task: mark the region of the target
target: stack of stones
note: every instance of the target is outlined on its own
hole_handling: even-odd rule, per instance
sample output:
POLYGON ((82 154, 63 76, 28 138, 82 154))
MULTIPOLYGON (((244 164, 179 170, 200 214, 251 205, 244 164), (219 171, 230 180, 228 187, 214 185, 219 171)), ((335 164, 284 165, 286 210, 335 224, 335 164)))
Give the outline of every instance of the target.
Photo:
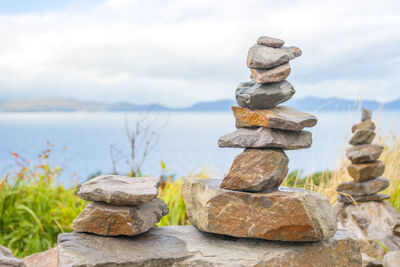
POLYGON ((301 189, 280 187, 288 172, 288 158, 284 151, 309 148, 312 143, 312 133, 303 130, 304 127, 314 127, 318 121, 316 117, 287 106, 278 105, 292 98, 295 92, 294 88, 286 79, 290 72, 289 61, 301 55, 301 50, 296 47, 283 47, 284 41, 274 38, 262 36, 257 40, 257 44, 250 48, 247 59, 247 66, 251 69, 253 80, 239 84, 236 92, 237 106, 232 107, 236 122, 237 130, 221 137, 218 142, 220 147, 245 148, 245 150, 235 158, 228 172, 222 181, 217 179, 204 180, 198 179, 186 179, 182 186, 182 191, 191 223, 203 231, 240 237, 248 237, 287 241, 318 241, 327 239, 335 235, 337 224, 336 217, 328 199, 317 193, 301 189))
POLYGON ((113 175, 103 175, 90 180, 81 185, 78 194, 83 200, 94 201, 86 206, 86 207, 73 222, 73 229, 78 232, 92 233, 104 236, 117 236, 121 235, 128 236, 134 236, 147 231, 163 217, 169 213, 168 207, 161 199, 157 198, 158 192, 158 188, 162 181, 158 178, 143 177, 137 178, 113 175))
POLYGON ((354 181, 339 184, 337 190, 339 193, 338 200, 345 203, 373 201, 381 201, 390 198, 390 196, 376 193, 383 190, 388 187, 389 183, 388 179, 380 177, 384 172, 385 168, 384 162, 378 160, 383 150, 383 146, 371 143, 375 136, 375 125, 371 120, 371 110, 362 109, 362 119, 361 123, 355 124, 352 128, 353 135, 349 143, 353 146, 346 149, 346 155, 352 163, 348 167, 348 172, 354 181))

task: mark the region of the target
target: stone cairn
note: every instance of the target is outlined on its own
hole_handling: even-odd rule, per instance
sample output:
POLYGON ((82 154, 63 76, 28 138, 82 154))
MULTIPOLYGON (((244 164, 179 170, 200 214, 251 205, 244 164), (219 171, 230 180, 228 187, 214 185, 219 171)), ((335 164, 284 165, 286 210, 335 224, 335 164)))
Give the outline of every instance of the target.
POLYGON ((352 128, 353 135, 349 143, 353 146, 346 149, 346 156, 351 162, 347 169, 349 174, 353 179, 355 181, 340 183, 336 190, 339 192, 338 201, 345 203, 373 201, 381 201, 390 198, 390 196, 376 193, 387 188, 389 184, 389 180, 380 176, 384 173, 385 167, 384 162, 378 160, 383 150, 383 146, 371 143, 375 136, 375 125, 371 120, 371 110, 362 109, 362 119, 361 123, 355 124, 352 128))
POLYGON ((257 40, 257 44, 248 50, 247 65, 251 71, 253 79, 247 82, 240 83, 236 91, 237 106, 232 107, 236 122, 237 130, 221 137, 218 142, 220 147, 245 148, 245 150, 235 158, 223 181, 215 179, 208 180, 194 179, 186 179, 182 186, 182 192, 187 208, 189 218, 192 224, 202 231, 234 236, 286 241, 316 241, 325 240, 335 235, 337 224, 335 214, 328 199, 317 193, 303 189, 280 187, 288 172, 288 158, 284 151, 309 148, 312 143, 312 133, 303 130, 304 127, 312 127, 316 125, 317 117, 280 104, 290 99, 296 93, 293 87, 286 79, 291 71, 289 61, 301 55, 301 50, 296 47, 283 47, 284 41, 274 38, 262 36, 257 40))
POLYGON ((73 222, 73 227, 75 231, 80 232, 91 233, 104 236, 117 236, 121 235, 128 236, 134 236, 147 231, 163 217, 169 213, 168 207, 163 200, 157 198, 159 188, 162 179, 158 178, 143 177, 137 178, 113 175, 103 175, 90 180, 81 185, 78 194, 82 199, 93 202, 87 205, 84 209, 73 222))

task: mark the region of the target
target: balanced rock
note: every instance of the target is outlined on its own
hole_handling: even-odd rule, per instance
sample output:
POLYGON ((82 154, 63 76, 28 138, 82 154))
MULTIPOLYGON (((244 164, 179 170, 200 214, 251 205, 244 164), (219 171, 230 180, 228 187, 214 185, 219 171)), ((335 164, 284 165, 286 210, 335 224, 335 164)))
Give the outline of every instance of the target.
POLYGON ((151 201, 158 195, 158 187, 160 186, 161 182, 160 178, 142 177, 129 177, 114 175, 103 175, 90 180, 81 185, 78 194, 82 199, 89 201, 99 201, 114 205, 127 205, 131 206, 138 205, 151 201))
POLYGON ((382 177, 378 178, 373 179, 363 182, 344 182, 340 184, 337 188, 337 191, 340 192, 353 196, 356 196, 371 195, 381 191, 387 188, 389 184, 389 180, 382 177))
POLYGON ((106 237, 77 233, 60 234, 58 238, 59 254, 59 267, 104 266, 145 266, 149 267, 172 266, 178 267, 201 266, 232 266, 236 267, 243 266, 279 266, 283 267, 296 266, 339 266, 356 267, 361 266, 361 257, 359 243, 353 234, 344 230, 338 230, 336 235, 325 241, 306 243, 280 242, 272 242, 258 239, 230 238, 220 235, 214 235, 201 232, 192 226, 168 226, 154 228, 138 237, 106 237))
POLYGON ((218 143, 219 147, 246 148, 281 148, 287 150, 301 149, 310 147, 312 143, 312 136, 311 132, 305 131, 286 131, 261 127, 257 129, 252 129, 242 128, 238 129, 231 133, 225 135, 219 138, 218 143))
POLYGON ((256 192, 261 191, 273 191, 278 188, 288 173, 288 164, 289 160, 283 150, 279 149, 247 149, 236 157, 228 173, 222 181, 221 188, 236 190, 256 192))
POLYGON ((356 130, 349 143, 352 145, 356 145, 369 144, 371 143, 375 136, 375 132, 369 129, 360 129, 356 130))
POLYGON ((14 257, 10 249, 1 245, 0 246, 0 266, 5 267, 25 267, 24 261, 15 257, 14 257))
POLYGON ((288 62, 283 64, 278 66, 270 69, 264 70, 254 69, 250 69, 251 73, 253 77, 257 83, 269 83, 278 82, 286 79, 289 75, 291 71, 291 68, 288 62))
POLYGON ((367 144, 365 145, 361 145, 350 147, 346 149, 346 154, 347 158, 349 158, 353 164, 364 163, 371 162, 377 160, 381 154, 383 150, 383 146, 378 144, 367 144))
POLYGON ((263 192, 257 193, 252 193, 222 189, 220 187, 221 179, 191 179, 185 179, 182 185, 182 195, 186 205, 189 219, 192 224, 202 231, 240 237, 256 238, 272 240, 291 241, 315 241, 326 240, 335 235, 337 222, 335 215, 328 199, 317 193, 303 189, 280 187, 278 191, 267 193, 263 192))
POLYGON ((283 40, 276 38, 266 36, 262 36, 257 39, 257 43, 258 45, 262 45, 275 48, 279 48, 283 46, 284 42, 283 40))
POLYGON ((73 229, 79 232, 83 232, 94 233, 99 235, 110 236, 122 235, 131 236, 145 232, 158 222, 165 215, 169 213, 168 206, 160 199, 156 198, 151 201, 137 206, 119 206, 109 205, 98 202, 90 203, 79 215, 73 222, 73 229))
POLYGON ((371 195, 353 196, 352 197, 353 199, 351 199, 341 195, 338 196, 338 201, 345 203, 349 203, 347 204, 353 203, 353 200, 356 202, 363 202, 374 201, 379 202, 390 198, 390 196, 389 195, 381 194, 373 194, 371 195))
POLYGON ((254 81, 245 82, 240 84, 236 90, 236 96, 237 102, 240 106, 249 108, 250 109, 265 109, 272 108, 283 102, 287 101, 294 95, 295 91, 292 85, 285 80, 277 83, 263 84, 259 84, 254 81))
POLYGON ((305 127, 311 127, 315 126, 317 122, 317 118, 310 114, 302 112, 290 107, 286 106, 279 106, 271 109, 265 110, 251 110, 246 108, 233 106, 232 110, 236 119, 236 127, 241 128, 264 127, 278 129, 296 131, 301 131, 305 127))
POLYGON ((384 162, 380 161, 374 161, 374 162, 358 164, 352 164, 348 165, 347 169, 350 176, 357 182, 361 182, 381 176, 384 172, 385 168, 385 166, 384 162))
POLYGON ((269 47, 262 45, 255 45, 249 49, 248 54, 247 61, 247 65, 249 68, 260 69, 269 69, 280 65, 286 63, 295 58, 301 56, 302 53, 300 49, 296 47, 291 47, 275 48, 269 47))
POLYGON ((367 109, 362 109, 362 121, 364 121, 371 120, 372 118, 372 111, 367 109))
POLYGON ((360 123, 353 125, 352 129, 352 133, 353 133, 358 130, 361 129, 368 129, 374 131, 376 127, 374 123, 370 120, 365 120, 367 121, 363 121, 360 123))

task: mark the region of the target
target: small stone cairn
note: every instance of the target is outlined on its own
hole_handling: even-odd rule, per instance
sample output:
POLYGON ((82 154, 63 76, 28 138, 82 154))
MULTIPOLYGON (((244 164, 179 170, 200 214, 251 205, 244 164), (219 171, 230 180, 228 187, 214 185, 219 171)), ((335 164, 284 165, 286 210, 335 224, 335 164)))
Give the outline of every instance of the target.
POLYGON ((234 236, 286 241, 318 241, 330 239, 336 233, 337 225, 335 214, 328 199, 317 193, 303 189, 280 187, 288 172, 288 158, 284 151, 309 148, 312 143, 312 134, 302 128, 316 126, 317 117, 280 104, 290 99, 295 93, 294 86, 285 80, 291 72, 289 61, 301 55, 301 50, 296 47, 283 47, 284 41, 279 39, 264 36, 257 39, 257 43, 248 50, 247 64, 253 77, 251 81, 240 83, 236 91, 237 106, 233 106, 232 110, 236 119, 236 130, 219 138, 219 147, 244 148, 245 150, 235 158, 228 172, 222 181, 217 179, 204 180, 200 179, 186 179, 182 186, 182 192, 187 208, 189 218, 192 224, 202 231, 234 236))
POLYGON ((352 128, 353 135, 349 143, 353 146, 346 149, 346 156, 352 163, 347 167, 349 175, 353 178, 354 181, 341 183, 336 190, 339 192, 338 201, 345 203, 376 201, 381 201, 390 198, 390 196, 376 193, 387 188, 389 184, 389 180, 380 176, 384 173, 385 167, 384 162, 378 160, 383 150, 383 146, 371 143, 375 136, 375 125, 371 120, 371 110, 362 109, 362 119, 361 123, 355 124, 352 128))
POLYGON ((93 202, 87 205, 84 209, 73 222, 73 227, 75 231, 80 232, 91 233, 104 236, 117 236, 121 235, 128 236, 134 236, 147 231, 163 217, 169 213, 168 207, 163 200, 157 198, 158 192, 158 188, 162 182, 159 178, 141 177, 137 178, 113 175, 103 175, 90 180, 81 185, 78 194, 82 199, 93 202))

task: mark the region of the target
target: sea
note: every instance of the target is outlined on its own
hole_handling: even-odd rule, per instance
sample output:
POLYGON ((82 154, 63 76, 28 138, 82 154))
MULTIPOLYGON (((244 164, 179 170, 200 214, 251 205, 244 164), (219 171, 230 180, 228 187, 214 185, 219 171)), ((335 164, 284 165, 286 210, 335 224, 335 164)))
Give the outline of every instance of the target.
MULTIPOLYGON (((42 113, 29 112, 25 113, 0 113, 0 175, 17 170, 15 154, 30 161, 32 165, 39 164, 36 157, 51 145, 48 161, 53 166, 62 167, 62 174, 57 177, 58 182, 68 186, 85 181, 89 177, 93 175, 113 173, 113 165, 119 174, 126 174, 130 171, 131 144, 127 135, 135 135, 138 125, 140 130, 135 145, 135 156, 134 167, 138 165, 146 149, 146 141, 151 137, 146 154, 141 167, 141 174, 151 176, 169 175, 179 178, 205 171, 214 177, 221 177, 226 173, 235 157, 243 149, 225 148, 218 148, 218 137, 235 130, 233 113, 229 112, 63 112, 52 112, 42 113)), ((360 111, 320 111, 313 113, 318 119, 317 125, 309 130, 313 135, 313 145, 310 149, 286 151, 290 160, 289 167, 290 171, 299 170, 304 175, 319 171, 336 169, 341 162, 351 134, 351 125, 360 121, 360 111)), ((373 119, 377 126, 377 131, 389 143, 400 132, 400 111, 378 111, 373 114, 373 119)))

